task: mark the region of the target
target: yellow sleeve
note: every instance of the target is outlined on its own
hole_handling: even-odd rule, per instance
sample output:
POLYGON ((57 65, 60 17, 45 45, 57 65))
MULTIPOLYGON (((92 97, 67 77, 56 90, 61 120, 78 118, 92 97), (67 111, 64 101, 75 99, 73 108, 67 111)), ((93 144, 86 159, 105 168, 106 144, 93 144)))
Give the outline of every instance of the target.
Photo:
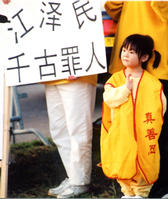
POLYGON ((125 84, 122 86, 115 88, 110 85, 106 84, 108 85, 105 85, 105 90, 103 94, 103 98, 104 102, 108 105, 109 108, 114 108, 119 106, 127 101, 128 101, 128 97, 131 92, 126 86, 125 84))
POLYGON ((116 22, 118 21, 120 16, 123 4, 123 1, 106 1, 104 7, 108 15, 116 22))

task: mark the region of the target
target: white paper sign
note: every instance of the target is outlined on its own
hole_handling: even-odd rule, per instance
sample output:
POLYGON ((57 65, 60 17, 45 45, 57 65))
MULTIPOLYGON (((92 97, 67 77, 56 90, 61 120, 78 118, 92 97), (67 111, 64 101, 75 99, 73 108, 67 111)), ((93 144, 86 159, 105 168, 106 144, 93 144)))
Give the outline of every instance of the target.
POLYGON ((107 71, 105 50, 100 1, 98 0, 28 0, 12 0, 9 5, 0 4, 1 8, 1 14, 8 16, 9 23, 0 23, 0 38, 2 59, 0 59, 0 65, 6 68, 7 85, 11 86, 25 84, 48 81, 66 78, 71 75, 78 76, 82 76, 94 74, 103 73, 107 71))
POLYGON ((3 144, 3 120, 4 106, 3 107, 4 103, 4 72, 2 67, 0 67, 0 160, 2 160, 3 144))

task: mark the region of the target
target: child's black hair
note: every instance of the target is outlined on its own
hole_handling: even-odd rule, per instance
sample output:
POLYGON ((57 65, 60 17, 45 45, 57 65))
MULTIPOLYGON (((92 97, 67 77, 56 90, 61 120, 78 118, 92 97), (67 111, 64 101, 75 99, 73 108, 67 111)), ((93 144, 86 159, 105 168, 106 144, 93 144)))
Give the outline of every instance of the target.
POLYGON ((121 55, 122 49, 123 47, 128 48, 130 46, 131 49, 136 51, 135 52, 138 54, 139 60, 142 56, 147 55, 149 56, 147 60, 148 61, 143 62, 142 64, 142 68, 145 69, 147 68, 147 64, 148 62, 151 58, 153 54, 154 51, 155 55, 155 59, 153 64, 153 68, 157 68, 160 62, 161 56, 159 52, 155 50, 154 49, 154 43, 153 39, 150 36, 146 35, 135 34, 128 36, 124 41, 120 49, 120 53, 119 56, 121 59, 121 55))

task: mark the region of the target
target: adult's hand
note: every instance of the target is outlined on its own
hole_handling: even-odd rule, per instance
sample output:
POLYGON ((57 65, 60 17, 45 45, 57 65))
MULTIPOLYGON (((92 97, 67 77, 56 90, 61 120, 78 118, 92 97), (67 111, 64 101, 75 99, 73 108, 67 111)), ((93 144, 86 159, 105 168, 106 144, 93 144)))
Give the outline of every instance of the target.
POLYGON ((4 4, 8 4, 10 1, 11 0, 2 0, 4 4))
POLYGON ((69 80, 75 80, 79 78, 72 75, 67 78, 69 80))

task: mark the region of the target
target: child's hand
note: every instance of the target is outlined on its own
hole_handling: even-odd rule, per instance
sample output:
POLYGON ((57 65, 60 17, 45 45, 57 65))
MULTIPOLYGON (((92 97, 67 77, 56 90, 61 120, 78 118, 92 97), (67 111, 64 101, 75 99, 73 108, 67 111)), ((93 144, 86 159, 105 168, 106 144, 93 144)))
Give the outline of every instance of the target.
POLYGON ((126 78, 126 85, 129 90, 132 90, 133 85, 133 81, 132 76, 130 73, 126 78))

